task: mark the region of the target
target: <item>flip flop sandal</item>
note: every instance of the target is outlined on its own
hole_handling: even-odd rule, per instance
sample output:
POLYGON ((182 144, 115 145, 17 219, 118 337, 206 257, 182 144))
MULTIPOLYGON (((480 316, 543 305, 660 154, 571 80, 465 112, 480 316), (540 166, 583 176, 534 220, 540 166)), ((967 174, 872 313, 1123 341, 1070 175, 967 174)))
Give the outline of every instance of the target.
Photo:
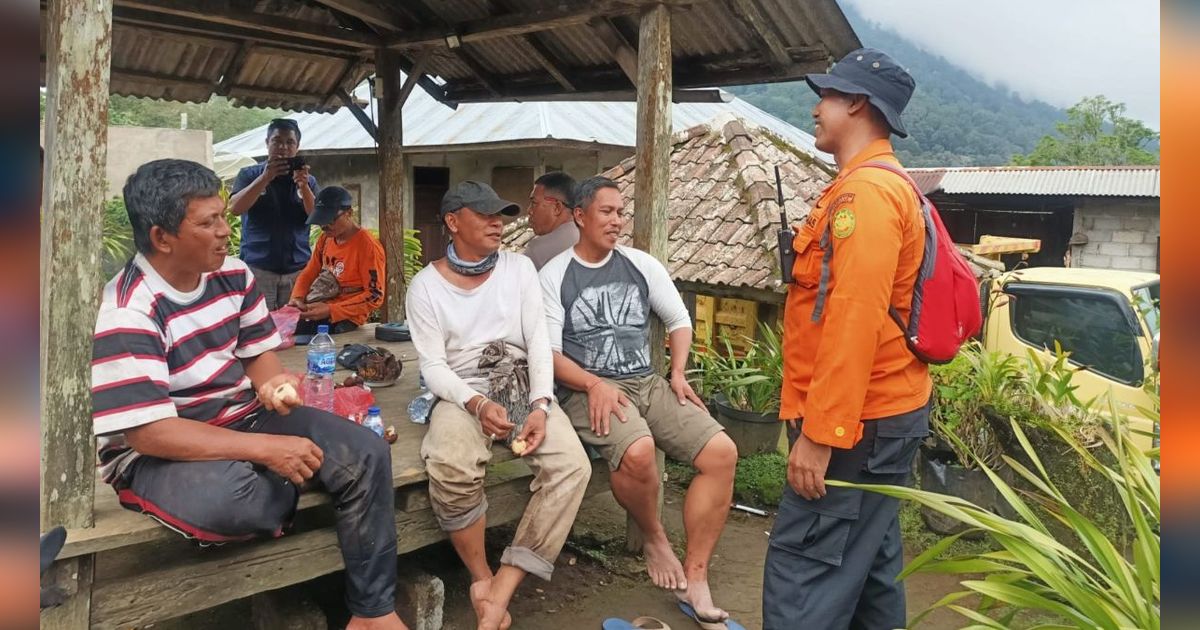
POLYGON ((746 630, 743 626, 730 618, 725 620, 715 619, 707 619, 698 615, 692 606, 686 602, 681 601, 677 604, 683 613, 694 620, 703 630, 746 630))
POLYGON ((617 618, 611 618, 604 620, 602 626, 603 630, 671 630, 669 626, 664 622, 656 618, 647 616, 642 616, 634 619, 632 622, 617 618))

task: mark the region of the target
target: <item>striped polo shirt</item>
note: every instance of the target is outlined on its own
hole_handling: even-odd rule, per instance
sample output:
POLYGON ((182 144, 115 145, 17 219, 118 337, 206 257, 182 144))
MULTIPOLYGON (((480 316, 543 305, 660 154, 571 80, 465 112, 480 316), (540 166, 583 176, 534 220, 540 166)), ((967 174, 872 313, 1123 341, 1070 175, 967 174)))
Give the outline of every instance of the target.
POLYGON ((98 455, 103 479, 111 484, 138 455, 125 444, 123 431, 165 418, 180 417, 224 427, 246 418, 261 408, 241 361, 276 348, 281 342, 261 294, 246 263, 230 256, 218 271, 202 274, 198 287, 184 294, 168 284, 139 252, 106 287, 95 327, 92 373, 93 424, 98 440, 98 455))

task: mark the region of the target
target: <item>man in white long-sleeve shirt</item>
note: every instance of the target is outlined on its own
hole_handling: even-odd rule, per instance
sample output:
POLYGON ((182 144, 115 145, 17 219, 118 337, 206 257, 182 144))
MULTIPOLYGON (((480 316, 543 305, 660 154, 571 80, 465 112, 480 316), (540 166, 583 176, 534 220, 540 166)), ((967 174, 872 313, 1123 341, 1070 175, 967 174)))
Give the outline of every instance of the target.
POLYGON ((549 581, 556 558, 570 530, 590 476, 590 463, 564 412, 553 400, 553 363, 537 275, 532 262, 523 255, 499 251, 504 215, 514 216, 520 208, 499 198, 487 184, 466 180, 445 194, 441 207, 442 218, 453 239, 445 257, 429 265, 414 277, 407 295, 407 317, 425 381, 438 398, 421 451, 426 467, 433 511, 472 576, 470 595, 482 629, 505 627, 512 622, 506 609, 516 587, 528 572, 549 581), (521 451, 535 474, 532 496, 510 546, 503 552, 500 569, 493 575, 485 557, 484 536, 487 502, 484 491, 484 477, 495 441, 511 441, 514 451, 521 451))
POLYGON ((581 231, 578 244, 550 260, 540 271, 556 380, 570 391, 562 394, 563 406, 582 441, 597 448, 610 465, 613 494, 642 529, 648 572, 656 585, 673 590, 701 621, 721 624, 729 615, 714 605, 708 584, 708 564, 729 512, 737 448, 694 393, 684 374, 693 335, 689 314, 664 265, 647 253, 615 244, 626 219, 623 199, 614 181, 599 176, 583 181, 576 190, 574 217, 581 231), (678 461, 692 463, 698 472, 685 497, 684 520, 688 546, 683 566, 675 555, 657 514, 659 478, 655 455, 656 446, 678 461), (652 312, 662 319, 670 336, 671 364, 669 381, 658 375, 650 360, 649 326, 652 312))

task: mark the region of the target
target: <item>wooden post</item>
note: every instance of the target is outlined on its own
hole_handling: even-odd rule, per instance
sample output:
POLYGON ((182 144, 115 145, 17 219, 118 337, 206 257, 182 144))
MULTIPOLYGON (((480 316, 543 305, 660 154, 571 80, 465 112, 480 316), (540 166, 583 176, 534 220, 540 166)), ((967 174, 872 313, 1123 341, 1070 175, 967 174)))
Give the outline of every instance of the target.
POLYGON ((378 139, 379 175, 379 215, 380 237, 386 253, 386 283, 383 319, 387 321, 400 321, 404 319, 405 285, 403 275, 404 249, 403 190, 407 170, 403 153, 403 141, 400 54, 394 50, 379 48, 376 53, 376 65, 377 81, 381 82, 383 93, 379 103, 378 139))
MULTIPOLYGON (((46 52, 47 94, 40 277, 40 341, 41 467, 40 524, 43 531, 59 525, 72 528, 92 526, 96 453, 92 431, 91 378, 92 338, 101 290, 100 261, 104 198, 106 187, 107 133, 112 19, 112 0, 50 0, 47 12, 46 52)), ((70 595, 63 605, 41 615, 42 628, 85 628, 89 625, 93 563, 89 556, 58 563, 54 569, 59 585, 70 595)))
MULTIPOLYGON (((640 17, 637 77, 637 130, 636 165, 637 181, 634 212, 634 247, 650 253, 665 265, 667 261, 667 236, 669 169, 671 150, 672 45, 670 31, 670 15, 666 6, 660 4, 647 8, 640 17)), ((651 363, 660 374, 666 370, 664 346, 664 328, 660 319, 653 317, 650 337, 651 363)), ((640 550, 643 544, 642 534, 631 517, 627 519, 626 545, 629 550, 640 550)), ((655 454, 660 475, 664 474, 665 454, 660 450, 655 454)), ((663 491, 660 477, 658 508, 660 519, 663 503, 663 491)))

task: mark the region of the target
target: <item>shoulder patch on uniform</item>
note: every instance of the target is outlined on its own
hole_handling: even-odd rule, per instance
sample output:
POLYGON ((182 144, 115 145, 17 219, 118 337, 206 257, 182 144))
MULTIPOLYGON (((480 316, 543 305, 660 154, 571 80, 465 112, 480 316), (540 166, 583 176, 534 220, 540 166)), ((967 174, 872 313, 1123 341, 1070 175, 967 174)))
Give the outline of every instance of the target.
POLYGON ((856 218, 852 210, 848 207, 843 207, 836 211, 832 219, 831 229, 833 236, 840 239, 844 239, 850 236, 854 232, 856 225, 856 218))
POLYGON ((835 208, 850 204, 855 199, 855 193, 851 192, 843 193, 837 196, 834 200, 828 207, 835 208))

